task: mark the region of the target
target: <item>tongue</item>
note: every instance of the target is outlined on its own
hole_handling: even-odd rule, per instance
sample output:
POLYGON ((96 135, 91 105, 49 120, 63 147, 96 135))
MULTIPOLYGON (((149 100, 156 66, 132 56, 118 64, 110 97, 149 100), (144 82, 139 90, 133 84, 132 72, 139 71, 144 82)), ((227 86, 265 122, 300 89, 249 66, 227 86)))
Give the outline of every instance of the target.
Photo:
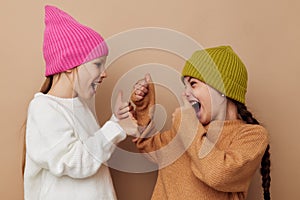
POLYGON ((192 106, 195 110, 195 111, 197 114, 200 110, 201 104, 198 102, 194 103, 192 106))

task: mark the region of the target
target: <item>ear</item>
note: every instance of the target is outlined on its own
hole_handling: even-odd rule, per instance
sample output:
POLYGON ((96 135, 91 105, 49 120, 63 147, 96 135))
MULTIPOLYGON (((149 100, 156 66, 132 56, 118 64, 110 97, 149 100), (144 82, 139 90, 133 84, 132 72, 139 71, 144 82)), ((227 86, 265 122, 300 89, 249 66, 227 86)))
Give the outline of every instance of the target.
POLYGON ((64 72, 66 76, 67 76, 69 80, 73 82, 74 81, 77 74, 77 69, 75 68, 71 68, 73 69, 69 69, 65 71, 64 72))

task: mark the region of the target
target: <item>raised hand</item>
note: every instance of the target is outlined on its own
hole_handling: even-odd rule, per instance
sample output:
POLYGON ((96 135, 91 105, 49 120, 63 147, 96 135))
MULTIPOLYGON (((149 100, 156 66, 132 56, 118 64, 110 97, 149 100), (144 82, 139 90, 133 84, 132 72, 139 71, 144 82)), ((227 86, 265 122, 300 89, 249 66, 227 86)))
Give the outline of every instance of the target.
POLYGON ((138 127, 137 122, 133 116, 131 112, 133 108, 129 103, 123 101, 123 95, 122 91, 120 91, 117 96, 114 112, 115 116, 119 119, 118 124, 123 128, 127 135, 130 135, 136 137, 138 136, 138 127))
POLYGON ((142 101, 147 94, 148 94, 149 88, 149 83, 151 83, 152 82, 151 77, 149 74, 146 74, 144 78, 140 80, 134 85, 134 89, 132 94, 131 99, 135 104, 140 101, 142 101))
POLYGON ((190 123, 192 124, 199 124, 199 121, 196 116, 195 113, 194 109, 191 104, 187 99, 185 95, 183 93, 182 97, 183 105, 180 107, 175 109, 175 110, 172 115, 172 122, 176 128, 177 132, 179 128, 179 127, 183 127, 186 126, 185 122, 192 122, 190 123))
POLYGON ((152 120, 154 112, 155 98, 155 88, 151 78, 150 74, 146 74, 144 78, 140 80, 134 85, 134 89, 131 96, 131 100, 136 106, 135 113, 135 117, 137 121, 138 125, 143 127, 148 125, 151 120, 152 120))
POLYGON ((133 109, 133 106, 129 105, 131 104, 122 100, 123 98, 123 92, 121 91, 119 91, 114 108, 114 115, 120 120, 124 119, 128 117, 129 117, 130 113, 133 109))

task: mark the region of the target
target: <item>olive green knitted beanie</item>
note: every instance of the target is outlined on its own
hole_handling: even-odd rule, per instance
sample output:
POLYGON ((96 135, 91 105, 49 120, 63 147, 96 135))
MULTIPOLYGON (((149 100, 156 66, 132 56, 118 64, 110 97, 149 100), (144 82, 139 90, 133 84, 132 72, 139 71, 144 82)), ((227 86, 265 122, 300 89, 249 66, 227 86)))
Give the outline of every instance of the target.
POLYGON ((230 46, 220 46, 218 47, 210 48, 194 52, 191 58, 187 60, 182 73, 183 76, 188 76, 196 78, 203 82, 204 82, 230 98, 245 104, 245 96, 247 89, 247 71, 245 66, 237 55, 230 46))

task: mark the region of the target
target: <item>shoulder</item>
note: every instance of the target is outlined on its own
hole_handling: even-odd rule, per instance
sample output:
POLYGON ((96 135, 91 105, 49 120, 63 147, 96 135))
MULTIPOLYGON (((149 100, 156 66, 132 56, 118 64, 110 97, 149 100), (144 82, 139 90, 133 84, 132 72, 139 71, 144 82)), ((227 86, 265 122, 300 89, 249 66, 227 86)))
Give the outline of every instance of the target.
POLYGON ((59 103, 59 101, 52 98, 47 95, 41 93, 37 93, 31 101, 29 105, 27 117, 27 124, 39 124, 39 126, 45 127, 54 126, 58 126, 59 122, 64 123, 67 121, 69 122, 69 112, 66 111, 59 103), (49 122, 53 122, 54 123, 49 123, 49 122))
POLYGON ((269 135, 267 129, 261 125, 251 124, 243 124, 239 127, 238 131, 239 133, 237 134, 238 138, 247 138, 251 140, 259 140, 268 142, 269 138, 269 135))
POLYGON ((51 111, 56 110, 58 103, 52 99, 42 93, 36 93, 31 101, 29 105, 28 113, 40 112, 46 113, 51 111))
POLYGON ((239 130, 242 132, 253 132, 263 134, 268 134, 268 132, 264 126, 255 124, 245 124, 241 125, 241 126, 239 130))

